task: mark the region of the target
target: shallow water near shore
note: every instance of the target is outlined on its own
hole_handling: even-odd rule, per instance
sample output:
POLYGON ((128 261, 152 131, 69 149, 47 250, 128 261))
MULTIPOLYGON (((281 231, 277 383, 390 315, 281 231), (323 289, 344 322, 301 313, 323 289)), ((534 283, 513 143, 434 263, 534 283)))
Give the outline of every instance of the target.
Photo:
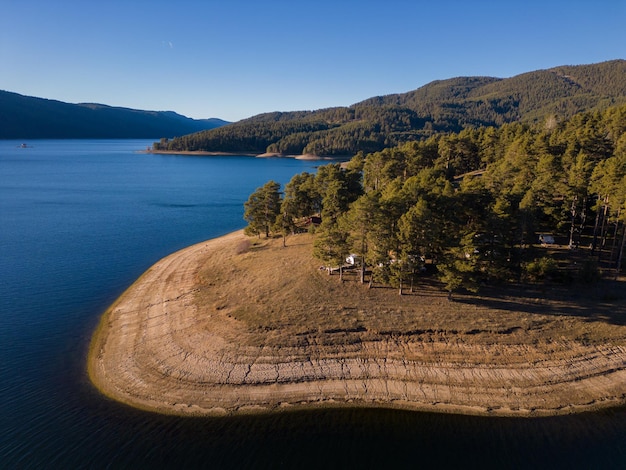
POLYGON ((160 258, 185 246, 242 228, 243 203, 251 192, 271 178, 285 184, 293 174, 314 170, 319 162, 288 159, 256 159, 249 157, 188 157, 139 154, 151 141, 119 141, 32 141, 27 148, 19 148, 21 142, 0 141, 0 403, 0 468, 252 468, 422 466, 426 467, 613 468, 626 466, 626 410, 614 410, 555 418, 529 419, 487 418, 385 410, 339 409, 287 412, 274 415, 211 419, 169 417, 143 412, 101 397, 86 378, 85 360, 90 337, 102 313, 137 277, 160 258))

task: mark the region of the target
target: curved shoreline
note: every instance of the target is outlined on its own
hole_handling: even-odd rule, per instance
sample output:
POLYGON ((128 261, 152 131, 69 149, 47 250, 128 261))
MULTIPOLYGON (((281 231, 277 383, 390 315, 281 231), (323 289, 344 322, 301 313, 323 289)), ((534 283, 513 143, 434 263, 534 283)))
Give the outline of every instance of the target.
POLYGON ((246 328, 231 315, 232 310, 217 299, 210 307, 200 306, 196 298, 204 289, 201 278, 206 263, 226 263, 238 256, 238 247, 248 239, 240 231, 189 247, 162 259, 144 273, 104 314, 92 339, 88 360, 88 370, 91 380, 103 394, 132 406, 162 413, 182 415, 224 415, 237 413, 268 412, 301 407, 362 406, 500 416, 540 416, 564 414, 626 404, 626 347, 624 343, 589 346, 567 339, 543 349, 529 344, 465 344, 447 340, 424 342, 409 337, 377 334, 321 347, 315 333, 306 333, 307 344, 246 343, 246 328))
POLYGON ((260 158, 290 158, 298 160, 324 160, 328 161, 339 160, 344 160, 348 161, 352 156, 348 155, 330 156, 322 156, 311 154, 304 154, 296 155, 273 152, 258 154, 244 151, 242 152, 219 152, 195 150, 196 151, 188 151, 152 150, 139 151, 138 153, 160 155, 200 156, 246 156, 260 158))
POLYGON ((137 153, 160 155, 170 155, 193 156, 246 156, 255 157, 258 155, 256 153, 244 152, 217 152, 196 150, 192 151, 180 150, 181 151, 169 150, 144 150, 137 153))

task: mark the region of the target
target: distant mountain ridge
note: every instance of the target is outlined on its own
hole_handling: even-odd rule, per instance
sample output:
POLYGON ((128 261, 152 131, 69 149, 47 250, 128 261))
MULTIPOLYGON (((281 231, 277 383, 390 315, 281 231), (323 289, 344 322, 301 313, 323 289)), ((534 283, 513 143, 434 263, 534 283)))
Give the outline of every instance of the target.
MULTIPOLYGON (((597 64, 573 66, 563 66, 521 74, 507 79, 488 77, 460 77, 432 82, 414 91, 369 99, 356 105, 367 105, 376 102, 381 105, 403 106, 418 112, 429 112, 426 103, 436 104, 444 107, 454 104, 468 108, 484 103, 492 110, 516 110, 508 119, 515 120, 538 120, 549 114, 555 114, 566 117, 602 104, 615 104, 626 97, 626 60, 617 60, 597 64)), ((484 116, 481 118, 488 122, 491 118, 484 116)), ((498 119, 492 119, 496 125, 498 119)))
POLYGON ((164 136, 173 137, 215 128, 229 123, 218 118, 199 120, 192 119, 170 111, 146 111, 93 103, 72 104, 54 100, 26 96, 11 92, 0 90, 0 139, 77 138, 158 138, 164 136))
POLYGON ((156 144, 155 150, 192 150, 239 152, 275 152, 288 154, 345 155, 359 152, 373 152, 411 140, 415 140, 440 132, 457 132, 467 127, 496 126, 511 122, 536 122, 551 117, 561 120, 583 111, 600 110, 612 105, 626 103, 626 61, 621 59, 589 65, 563 66, 521 74, 510 78, 480 77, 459 77, 435 81, 410 92, 373 97, 350 106, 307 111, 265 113, 216 129, 197 133, 156 144))

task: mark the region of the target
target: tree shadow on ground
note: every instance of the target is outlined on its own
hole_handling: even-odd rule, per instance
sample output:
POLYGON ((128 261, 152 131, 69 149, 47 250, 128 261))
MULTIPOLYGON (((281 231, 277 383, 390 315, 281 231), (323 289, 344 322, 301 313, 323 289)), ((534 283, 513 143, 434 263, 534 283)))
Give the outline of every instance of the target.
POLYGON ((592 285, 583 285, 577 284, 569 286, 544 284, 521 284, 509 286, 484 288, 477 294, 463 294, 454 296, 453 301, 460 303, 495 309, 545 315, 572 316, 584 319, 588 321, 599 321, 622 326, 626 325, 626 281, 604 280, 592 285))

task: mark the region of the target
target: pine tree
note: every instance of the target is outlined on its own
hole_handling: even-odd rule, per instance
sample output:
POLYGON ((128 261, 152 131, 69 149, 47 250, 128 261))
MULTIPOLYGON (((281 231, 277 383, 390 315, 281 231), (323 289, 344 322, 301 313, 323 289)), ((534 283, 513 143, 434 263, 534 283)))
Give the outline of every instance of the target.
POLYGON ((270 181, 250 195, 248 201, 244 203, 244 218, 249 224, 246 230, 247 234, 260 236, 261 233, 265 233, 265 237, 269 237, 271 228, 274 226, 277 217, 280 213, 281 200, 280 191, 280 184, 274 181, 270 181))

